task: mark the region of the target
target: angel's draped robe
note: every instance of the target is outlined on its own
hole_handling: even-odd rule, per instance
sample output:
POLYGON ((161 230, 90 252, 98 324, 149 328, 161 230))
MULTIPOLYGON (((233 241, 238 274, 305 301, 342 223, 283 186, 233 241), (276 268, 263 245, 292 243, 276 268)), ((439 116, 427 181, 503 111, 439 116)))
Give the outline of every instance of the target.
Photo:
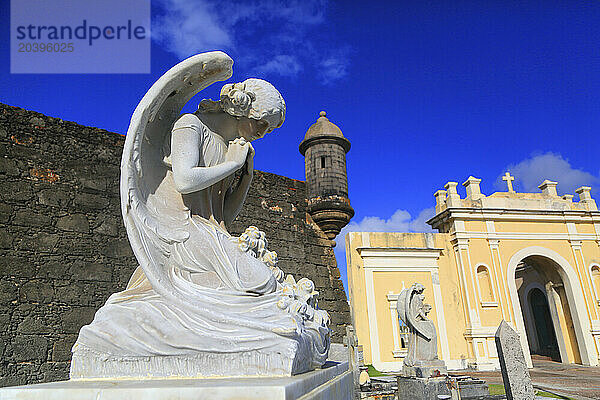
POLYGON ((410 333, 407 354, 403 362, 404 365, 409 366, 419 365, 421 361, 431 361, 437 359, 437 338, 435 326, 433 322, 426 318, 424 310, 425 306, 419 294, 414 294, 410 299, 407 312, 411 315, 410 333))

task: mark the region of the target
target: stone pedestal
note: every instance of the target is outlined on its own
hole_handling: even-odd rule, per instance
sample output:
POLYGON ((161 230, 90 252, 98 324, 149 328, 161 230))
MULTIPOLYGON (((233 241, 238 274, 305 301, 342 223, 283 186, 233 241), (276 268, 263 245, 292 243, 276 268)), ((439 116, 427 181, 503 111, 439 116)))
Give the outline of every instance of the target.
POLYGON ((439 395, 451 396, 451 392, 446 382, 446 377, 426 378, 407 377, 399 376, 398 379, 398 400, 437 400, 439 395))
POLYGON ((403 365, 402 374, 403 376, 421 378, 438 377, 442 375, 447 375, 447 369, 445 364, 442 360, 438 360, 428 361, 423 363, 423 365, 419 365, 409 366, 403 365))
POLYGON ((458 386, 459 391, 461 400, 475 400, 487 398, 490 394, 489 393, 489 388, 486 382, 480 379, 474 378, 467 376, 452 376, 452 378, 456 383, 455 387, 458 386))
POLYGON ((75 380, 15 387, 0 388, 0 400, 62 400, 66 399, 89 400, 193 400, 201 399, 224 400, 242 399, 247 400, 290 400, 294 399, 311 400, 351 400, 353 387, 352 374, 348 367, 348 362, 327 364, 325 368, 290 377, 270 378, 229 378, 195 379, 107 380, 75 380))

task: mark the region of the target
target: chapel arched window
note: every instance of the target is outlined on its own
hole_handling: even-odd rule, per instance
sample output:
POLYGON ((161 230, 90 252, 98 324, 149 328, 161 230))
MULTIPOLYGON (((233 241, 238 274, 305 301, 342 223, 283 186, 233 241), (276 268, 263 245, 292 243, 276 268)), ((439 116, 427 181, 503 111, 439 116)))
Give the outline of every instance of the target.
POLYGON ((598 299, 598 305, 600 305, 600 266, 596 265, 595 265, 591 267, 591 272, 592 280, 594 288, 596 295, 596 299, 598 299))
POLYGON ((491 275, 489 269, 483 265, 479 265, 477 268, 477 278, 480 294, 482 305, 492 305, 489 303, 495 303, 495 298, 493 290, 491 275))

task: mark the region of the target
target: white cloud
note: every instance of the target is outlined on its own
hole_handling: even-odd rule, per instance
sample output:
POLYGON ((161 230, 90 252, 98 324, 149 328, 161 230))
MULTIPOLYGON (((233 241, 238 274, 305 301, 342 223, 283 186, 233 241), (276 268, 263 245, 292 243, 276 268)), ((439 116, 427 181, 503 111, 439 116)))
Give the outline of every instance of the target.
POLYGON ((257 72, 262 75, 263 74, 275 73, 282 76, 295 76, 301 71, 302 67, 298 61, 296 57, 288 55, 280 55, 276 56, 265 64, 256 68, 257 72))
MULTIPOLYGON (((539 192, 538 186, 546 179, 552 180, 558 182, 558 190, 560 194, 567 193, 574 193, 574 190, 581 186, 597 186, 600 182, 600 177, 579 169, 573 167, 568 160, 564 158, 559 154, 549 152, 547 153, 535 155, 520 162, 506 167, 506 170, 510 172, 515 178, 514 184, 519 191, 528 192, 539 192)), ((506 183, 502 181, 501 176, 497 178, 495 185, 498 189, 506 190, 506 183)))
POLYGON ((161 13, 154 19, 153 30, 153 39, 168 51, 183 59, 200 52, 215 50, 223 50, 231 53, 238 65, 242 63, 247 71, 270 75, 295 76, 308 66, 319 70, 315 72, 325 84, 346 76, 348 61, 327 47, 334 46, 333 41, 322 41, 318 35, 332 30, 322 29, 326 21, 327 0, 292 0, 285 2, 274 0, 255 0, 242 3, 229 0, 155 0, 161 13), (315 54, 334 54, 334 57, 327 58, 322 62, 314 62, 315 54))
POLYGON ((435 213, 435 207, 431 207, 423 210, 419 213, 415 219, 411 220, 410 225, 409 223, 409 228, 411 232, 432 232, 433 230, 430 225, 427 224, 426 221, 434 217, 435 213))
POLYGON ((176 0, 158 0, 163 5, 165 14, 155 18, 152 28, 153 39, 181 59, 185 58, 202 51, 224 48, 230 48, 234 45, 231 31, 223 22, 216 8, 208 2, 202 1, 176 0))
POLYGON ((350 48, 346 46, 333 51, 333 53, 324 59, 320 64, 319 76, 324 84, 329 84, 342 78, 348 75, 348 71, 350 63, 349 54, 350 56, 350 48))

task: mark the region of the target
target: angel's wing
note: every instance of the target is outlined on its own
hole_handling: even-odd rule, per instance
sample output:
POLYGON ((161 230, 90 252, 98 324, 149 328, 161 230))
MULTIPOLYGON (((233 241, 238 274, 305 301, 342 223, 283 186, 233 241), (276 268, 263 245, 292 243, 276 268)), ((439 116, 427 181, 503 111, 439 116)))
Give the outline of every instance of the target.
POLYGON ((406 314, 406 304, 407 294, 410 289, 411 288, 404 288, 400 293, 397 299, 396 307, 399 319, 406 325, 408 325, 408 322, 406 314))
MULTIPOLYGON (((433 339, 434 332, 430 328, 429 324, 421 320, 417 320, 414 310, 410 309, 412 308, 413 297, 417 295, 416 290, 414 285, 407 291, 405 304, 406 306, 405 313, 408 320, 408 325, 413 327, 412 328, 424 337, 429 340, 433 339)), ((420 310, 423 306, 422 301, 419 308, 420 310)), ((419 300, 413 300, 416 301, 421 301, 419 300)))
POLYGON ((178 223, 165 223, 165 216, 157 213, 155 209, 148 204, 148 199, 156 190, 164 178, 167 168, 162 162, 163 156, 163 144, 184 105, 197 93, 215 82, 231 78, 233 61, 229 56, 222 52, 215 51, 196 55, 185 60, 168 70, 159 80, 155 82, 142 99, 133 113, 125 142, 121 164, 121 174, 120 189, 122 214, 132 248, 137 259, 153 287, 157 288, 156 283, 162 280, 159 271, 151 266, 163 265, 173 244, 187 239, 188 234, 178 223))

